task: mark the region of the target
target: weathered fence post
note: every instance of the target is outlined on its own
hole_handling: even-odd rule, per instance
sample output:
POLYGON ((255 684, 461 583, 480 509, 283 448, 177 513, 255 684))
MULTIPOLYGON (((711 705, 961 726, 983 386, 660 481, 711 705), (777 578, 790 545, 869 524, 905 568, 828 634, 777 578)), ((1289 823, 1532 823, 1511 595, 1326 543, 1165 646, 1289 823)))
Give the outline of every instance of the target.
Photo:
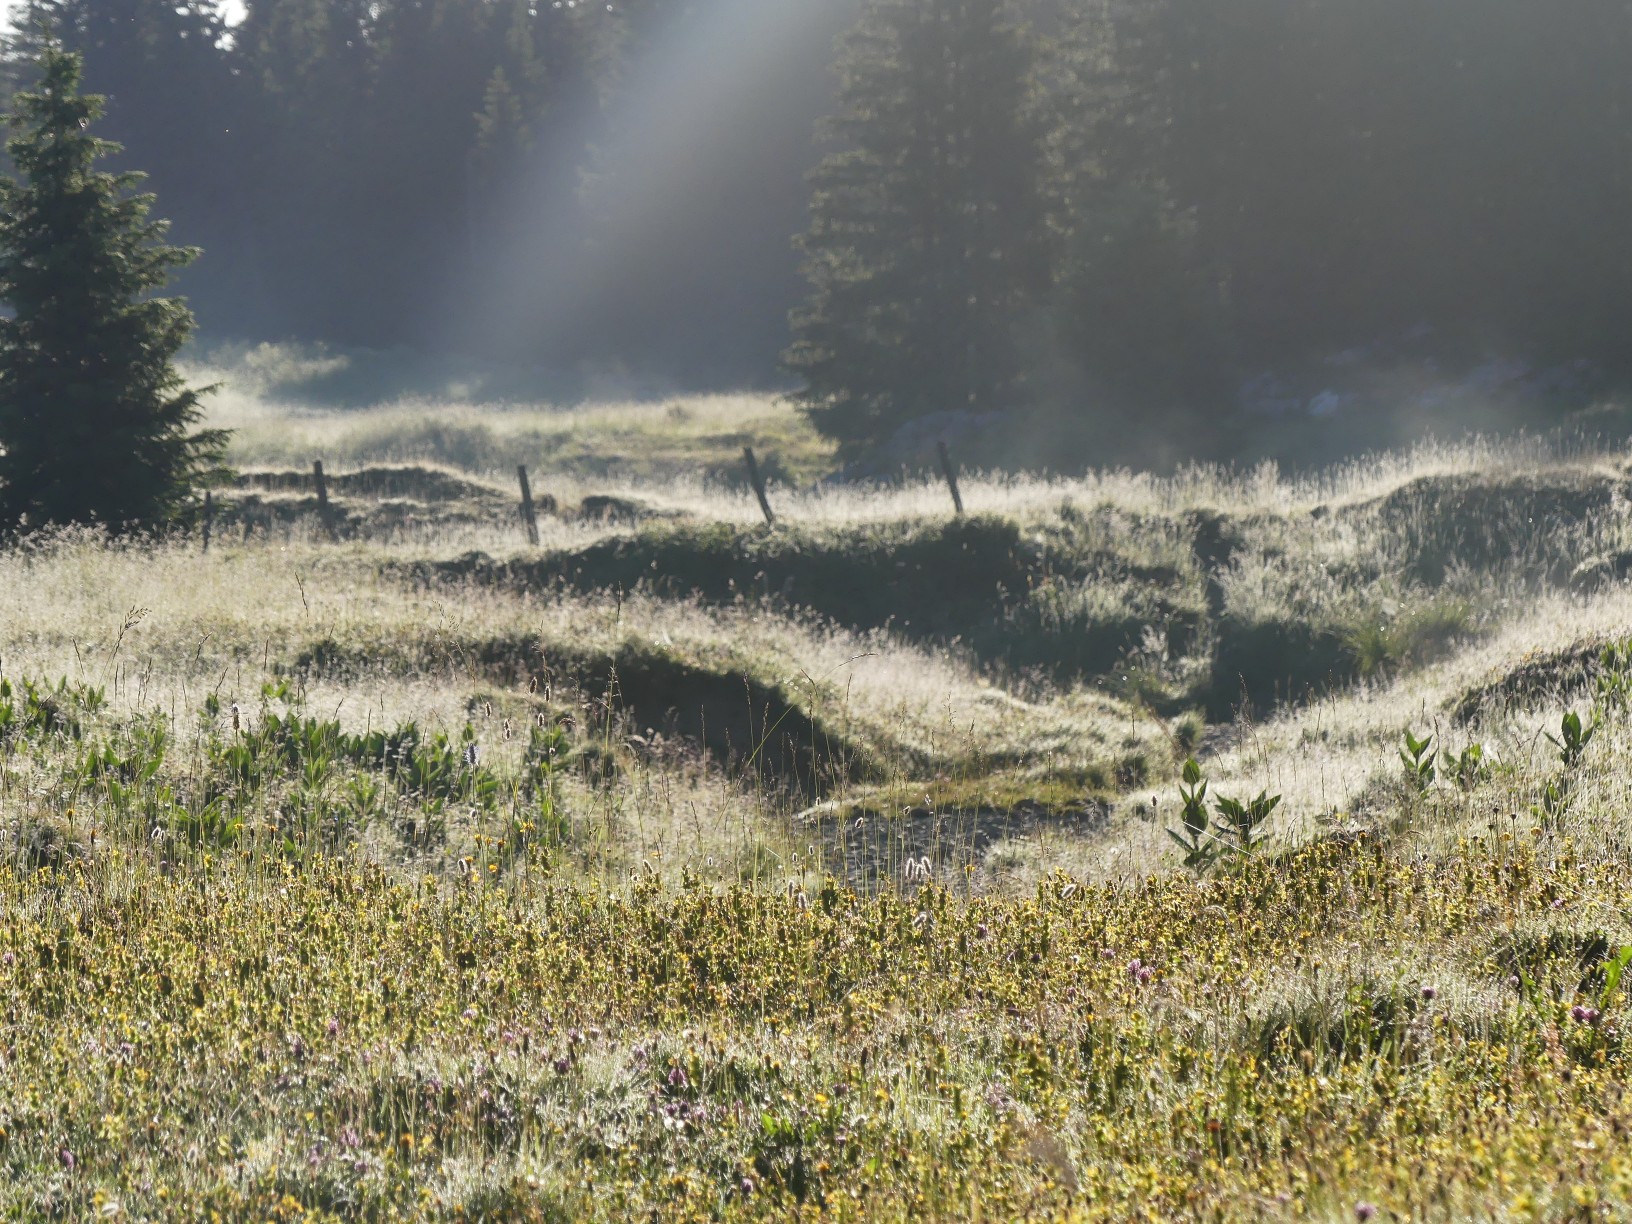
POLYGON ((213 523, 214 509, 213 496, 211 490, 206 490, 203 509, 202 532, 202 553, 207 554, 210 547, 213 523))
POLYGON ((767 496, 766 487, 752 447, 744 447, 744 457, 751 482, 767 525, 774 526, 775 518, 767 496))
POLYGON ((518 465, 518 474, 521 498, 521 512, 530 545, 537 547, 540 541, 535 508, 526 465, 518 465))
POLYGON ((940 440, 937 445, 941 468, 951 494, 956 514, 960 516, 964 515, 964 506, 958 483, 956 470, 953 465, 948 448, 944 440, 940 440))
POLYGON ((314 460, 314 477, 319 516, 331 539, 338 539, 338 532, 329 501, 326 480, 322 460, 314 460))

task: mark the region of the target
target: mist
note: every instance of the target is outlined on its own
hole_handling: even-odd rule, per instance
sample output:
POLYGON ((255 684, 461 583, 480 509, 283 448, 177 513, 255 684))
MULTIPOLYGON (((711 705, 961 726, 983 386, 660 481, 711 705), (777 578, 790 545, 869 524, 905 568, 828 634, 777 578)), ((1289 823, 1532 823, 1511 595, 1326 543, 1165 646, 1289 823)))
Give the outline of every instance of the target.
MULTIPOLYGON (((125 146, 119 165, 144 171, 176 239, 205 251, 179 282, 211 343, 283 342, 413 356, 402 368, 490 365, 516 394, 569 401, 599 390, 637 395, 742 389, 795 393, 845 448, 847 470, 873 474, 922 463, 924 437, 953 437, 997 465, 1051 467, 1273 457, 1295 464, 1470 430, 1622 429, 1618 395, 1632 365, 1622 322, 1632 310, 1632 175, 1623 77, 1632 28, 1620 4, 1594 0, 1561 11, 1515 0, 1436 4, 1264 0, 1225 14, 1201 0, 943 0, 916 6, 878 0, 727 0, 517 6, 492 0, 47 1, 62 40, 85 57, 87 87, 109 96, 101 133, 125 146), (889 358, 839 354, 849 383, 818 386, 799 357, 836 268, 875 297, 846 300, 844 326, 873 330, 889 358), (1034 268, 997 308, 950 324, 949 295, 990 256, 990 268, 1034 268), (1014 62, 984 66, 958 30, 996 21, 1014 62), (912 157, 923 157, 941 221, 904 196, 912 157), (897 120, 924 134, 919 146, 868 160, 897 120), (944 45, 932 71, 912 67, 927 13, 944 45), (1012 134, 984 153, 973 133, 993 114, 1012 119, 1012 134), (977 350, 988 374, 964 387, 950 371, 977 350), (938 237, 982 216, 985 236, 938 237)), ((29 80, 30 36, 19 31, 6 44, 10 88, 29 80)))

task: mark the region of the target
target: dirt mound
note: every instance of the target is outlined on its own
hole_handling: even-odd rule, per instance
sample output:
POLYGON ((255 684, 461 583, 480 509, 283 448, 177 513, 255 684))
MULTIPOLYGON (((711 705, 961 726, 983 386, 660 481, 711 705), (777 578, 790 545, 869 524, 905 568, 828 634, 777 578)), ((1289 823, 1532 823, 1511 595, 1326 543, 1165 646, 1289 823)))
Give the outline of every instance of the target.
POLYGON ((858 630, 888 629, 904 638, 936 645, 956 644, 981 659, 1019 670, 1037 669, 1064 680, 1103 676, 1155 625, 1175 652, 1188 651, 1206 616, 1202 598, 1178 569, 1114 555, 1056 547, 1029 535, 1013 519, 973 516, 942 522, 882 524, 838 529, 786 524, 773 529, 717 523, 652 524, 631 535, 597 541, 582 550, 499 562, 480 554, 410 567, 409 576, 419 582, 469 581, 517 591, 647 589, 658 595, 719 603, 764 600, 777 607, 806 610, 858 630), (1084 583, 1117 582, 1133 601, 1124 610, 1098 602, 1085 608, 1080 597, 1084 583))
POLYGON ((1451 705, 1451 715, 1458 724, 1466 724, 1482 713, 1532 708, 1546 701, 1557 700, 1567 701, 1596 688, 1598 679, 1605 671, 1603 656, 1607 647, 1625 645, 1607 638, 1588 638, 1561 650, 1532 653, 1511 668, 1483 682, 1466 692, 1451 705))
POLYGON ((1580 558, 1558 551, 1555 545, 1573 529, 1608 511, 1617 495, 1625 497, 1632 488, 1626 479, 1584 472, 1554 472, 1498 478, 1468 474, 1421 477, 1378 499, 1346 508, 1339 513, 1356 521, 1380 520, 1405 540, 1407 575, 1432 586, 1441 583, 1449 566, 1460 563, 1479 570, 1517 562, 1558 586, 1567 583, 1580 558))
POLYGON ((584 520, 611 523, 627 523, 631 524, 678 519, 684 517, 680 512, 661 509, 641 499, 611 495, 591 495, 582 499, 577 509, 577 517, 584 520))
POLYGON ((840 732, 818 706, 737 662, 704 663, 650 643, 627 643, 614 650, 596 651, 525 636, 493 638, 444 648, 448 657, 431 660, 408 652, 400 657, 324 639, 299 652, 294 669, 344 677, 384 669, 416 672, 455 669, 501 683, 553 694, 571 693, 631 734, 656 732, 696 743, 737 776, 791 787, 814 796, 839 781, 869 780, 884 775, 887 763, 900 767, 917 764, 909 753, 879 736, 864 740, 852 732, 840 732))
MULTIPOLYGON (((326 482, 330 496, 372 499, 405 498, 423 502, 475 501, 509 504, 519 499, 508 493, 437 468, 414 465, 396 467, 368 467, 357 471, 326 474, 326 482)), ((238 474, 234 480, 234 488, 269 493, 306 493, 315 495, 315 475, 310 471, 270 471, 238 474)))

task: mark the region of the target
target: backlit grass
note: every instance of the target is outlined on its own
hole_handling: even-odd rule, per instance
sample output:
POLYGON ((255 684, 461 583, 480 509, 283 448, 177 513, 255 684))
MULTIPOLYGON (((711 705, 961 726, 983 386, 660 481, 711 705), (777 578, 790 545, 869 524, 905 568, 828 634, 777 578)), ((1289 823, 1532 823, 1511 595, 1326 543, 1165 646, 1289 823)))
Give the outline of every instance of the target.
MULTIPOLYGON (((330 467, 344 529, 332 543, 295 475, 270 471, 225 496, 217 537, 116 544, 79 532, 0 553, 0 1214, 19 1219, 1616 1219, 1632 1214, 1624 970, 1632 960, 1632 823, 1627 482, 1619 457, 1490 444, 1421 452, 1296 481, 1269 472, 1099 473, 1073 482, 970 478, 958 523, 933 484, 781 491, 774 531, 740 490, 652 466, 602 481, 569 463, 537 482, 571 491, 525 547, 500 463, 383 470, 385 431, 330 467), (1204 777, 1207 850, 1189 870, 1172 837, 1204 777), (1217 803, 1280 796, 1241 854, 1217 803), (631 516, 579 515, 580 500, 607 491, 642 503, 631 516), (232 514, 252 495, 265 513, 246 532, 232 514)), ((323 454, 353 421, 334 413, 309 422, 323 454)), ((659 422, 641 446, 694 445, 659 422)))

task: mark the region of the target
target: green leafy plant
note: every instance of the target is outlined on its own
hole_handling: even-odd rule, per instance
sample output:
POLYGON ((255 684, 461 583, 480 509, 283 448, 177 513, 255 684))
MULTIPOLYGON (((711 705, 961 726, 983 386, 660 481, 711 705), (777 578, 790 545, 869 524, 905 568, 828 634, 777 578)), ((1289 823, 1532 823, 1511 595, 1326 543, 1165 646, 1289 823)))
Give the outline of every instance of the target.
POLYGON ((1184 865, 1193 870, 1205 870, 1213 862, 1219 851, 1218 843, 1211 833, 1206 800, 1208 785, 1197 762, 1192 758, 1185 762, 1179 789, 1182 806, 1183 833, 1170 827, 1166 831, 1185 853, 1184 865))
POLYGON ((1568 777, 1560 779, 1550 780, 1543 789, 1540 803, 1531 810, 1541 819, 1544 825, 1552 826, 1568 811, 1571 793, 1568 777))
POLYGON ((1484 746, 1479 743, 1472 743, 1463 748, 1459 754, 1454 755, 1448 751, 1441 754, 1441 774, 1447 777, 1463 792, 1469 791, 1491 776, 1491 768, 1485 757, 1484 746))
POLYGON ((1404 747, 1400 749, 1399 756, 1405 770, 1407 781, 1419 795, 1426 794, 1436 781, 1437 772, 1434 751, 1434 734, 1429 734, 1419 740, 1408 728, 1404 734, 1404 747))
POLYGON ((1632 700, 1632 642, 1607 645, 1600 654, 1596 686, 1595 705, 1597 709, 1624 711, 1632 700))
POLYGON ((1568 770, 1579 766, 1586 748, 1596 733, 1600 724, 1595 720, 1585 725, 1578 713, 1571 711, 1562 716, 1559 736, 1548 733, 1546 738, 1558 748, 1561 762, 1568 770))
POLYGON ((1215 828, 1221 834, 1226 851, 1236 855, 1251 855, 1268 839, 1258 831, 1281 801, 1281 795, 1269 796, 1266 791, 1261 791, 1256 797, 1245 802, 1230 798, 1219 798, 1214 806, 1220 820, 1215 822, 1215 828))
POLYGON ((1604 964, 1605 982, 1599 998, 1599 1008, 1606 1011, 1613 995, 1619 985, 1628 966, 1632 964, 1632 943, 1619 948, 1616 955, 1604 964))
POLYGON ((54 688, 49 683, 39 684, 25 678, 14 685, 10 680, 0 679, 0 745, 11 745, 19 740, 55 737, 79 740, 84 733, 83 718, 101 711, 106 704, 105 690, 87 685, 72 684, 66 679, 59 680, 54 688))

